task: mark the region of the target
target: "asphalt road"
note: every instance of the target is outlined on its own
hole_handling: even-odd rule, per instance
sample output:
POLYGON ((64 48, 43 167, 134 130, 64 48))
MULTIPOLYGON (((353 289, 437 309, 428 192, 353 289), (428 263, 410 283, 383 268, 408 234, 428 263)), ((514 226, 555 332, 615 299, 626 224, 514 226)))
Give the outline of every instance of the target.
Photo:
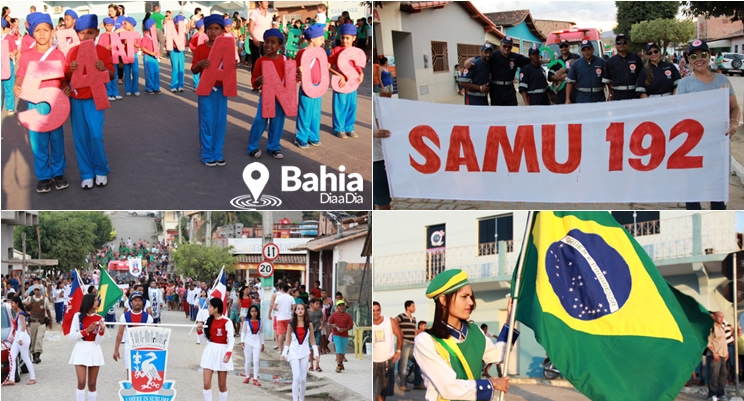
MULTIPOLYGON (((258 94, 251 92, 249 69, 238 67, 238 97, 229 98, 224 157, 228 164, 223 167, 206 167, 199 162, 197 98, 194 92, 190 70, 190 52, 186 53, 185 93, 170 93, 170 62, 166 57, 160 61, 161 95, 145 95, 143 63, 140 59, 140 97, 124 97, 124 86, 119 84, 119 90, 124 99, 113 102, 105 114, 105 146, 111 172, 108 187, 82 191, 69 118, 64 125, 66 168, 65 178, 71 183, 67 190, 39 194, 35 191, 37 182, 33 169, 33 158, 26 129, 20 125, 17 115, 8 116, 6 110, 2 111, 2 186, 1 201, 3 210, 103 210, 146 209, 215 210, 234 209, 230 202, 234 198, 250 194, 243 179, 243 170, 250 162, 259 161, 268 168, 270 176, 262 194, 280 198, 282 202, 278 209, 316 210, 341 207, 346 210, 369 210, 371 206, 371 114, 371 63, 365 67, 365 79, 359 89, 356 130, 360 138, 342 140, 332 135, 331 106, 333 93, 329 90, 323 97, 321 127, 321 146, 302 150, 293 145, 296 117, 287 117, 281 142, 284 160, 276 160, 266 153, 266 133, 258 144, 264 154, 258 161, 247 155, 248 135, 256 113, 258 94), (339 171, 342 165, 346 175, 357 173, 363 178, 362 190, 354 192, 359 196, 348 198, 355 203, 328 203, 339 198, 322 195, 318 192, 282 191, 281 168, 287 166, 298 166, 302 176, 310 173, 320 175, 322 166, 327 166, 327 174, 334 173, 334 177, 326 180, 340 181, 339 171)), ((345 193, 326 190, 328 194, 337 195, 345 193)))
POLYGON ((115 241, 117 245, 119 240, 126 241, 130 237, 135 244, 139 239, 152 242, 157 239, 156 227, 154 218, 139 214, 135 216, 130 215, 127 211, 115 211, 108 215, 117 233, 115 241))

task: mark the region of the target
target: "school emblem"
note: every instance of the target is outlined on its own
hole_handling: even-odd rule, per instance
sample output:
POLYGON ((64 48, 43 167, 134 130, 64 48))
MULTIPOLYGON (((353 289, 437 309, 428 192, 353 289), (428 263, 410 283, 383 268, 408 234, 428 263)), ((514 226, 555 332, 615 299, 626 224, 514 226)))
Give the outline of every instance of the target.
POLYGON ((695 46, 699 46, 703 43, 702 42, 701 40, 696 40, 692 42, 692 45, 695 46))
POLYGON ((167 347, 172 329, 152 327, 136 327, 127 329, 127 333, 131 347, 129 358, 130 362, 129 371, 129 380, 120 381, 119 401, 137 401, 141 400, 156 401, 170 401, 175 397, 176 391, 173 386, 175 382, 166 380, 167 357, 168 352, 167 347))
POLYGON ((595 72, 598 75, 596 76, 601 76, 602 70, 601 68, 597 68, 596 67, 595 72))
POLYGON ((671 79, 672 75, 672 71, 671 70, 667 70, 664 72, 667 78, 670 79, 671 79))

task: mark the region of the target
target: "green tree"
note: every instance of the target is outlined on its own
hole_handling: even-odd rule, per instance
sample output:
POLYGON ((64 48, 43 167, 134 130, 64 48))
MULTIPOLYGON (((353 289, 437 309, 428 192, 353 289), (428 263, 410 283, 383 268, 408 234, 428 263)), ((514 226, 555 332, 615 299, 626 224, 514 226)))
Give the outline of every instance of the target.
POLYGON ((683 1, 682 3, 684 14, 687 16, 695 16, 702 15, 707 18, 725 16, 729 17, 731 22, 744 20, 744 3, 737 1, 683 1))
POLYGON ((209 281, 214 280, 222 267, 225 266, 226 274, 235 271, 235 260, 230 252, 232 248, 226 248, 215 246, 208 247, 200 244, 192 244, 184 243, 179 246, 177 251, 174 252, 174 260, 176 272, 180 275, 202 281, 209 281))
POLYGON ((666 53, 666 46, 672 43, 686 43, 694 37, 695 33, 695 23, 691 20, 680 21, 675 19, 658 19, 649 21, 643 21, 632 25, 631 32, 632 41, 636 43, 644 43, 653 42, 657 43, 664 53, 666 53))
POLYGON ((617 11, 616 17, 617 23, 614 29, 615 34, 624 33, 630 37, 631 41, 635 42, 632 37, 631 28, 633 24, 643 21, 648 21, 658 19, 669 19, 675 17, 680 7, 680 2, 676 1, 616 1, 617 11))

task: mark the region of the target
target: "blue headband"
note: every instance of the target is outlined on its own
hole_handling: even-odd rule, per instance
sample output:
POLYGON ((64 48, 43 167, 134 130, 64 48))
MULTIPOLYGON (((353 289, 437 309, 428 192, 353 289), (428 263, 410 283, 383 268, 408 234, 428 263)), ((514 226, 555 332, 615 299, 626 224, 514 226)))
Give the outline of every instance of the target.
POLYGON ((213 14, 208 16, 203 19, 205 29, 209 27, 210 25, 214 24, 218 24, 219 26, 224 28, 224 19, 222 15, 220 14, 213 14))
POLYGON ((181 15, 177 15, 173 20, 175 24, 177 24, 181 21, 185 21, 185 17, 181 15))
POLYGON ((114 25, 115 23, 114 19, 110 17, 107 17, 103 19, 103 24, 106 25, 114 25))
POLYGON ((276 28, 274 28, 266 30, 263 36, 264 42, 267 38, 271 37, 275 37, 279 39, 281 45, 284 41, 284 37, 280 30, 276 28))
POLYGON ((204 25, 204 21, 200 19, 200 20, 197 21, 195 25, 197 29, 201 29, 204 25))
POLYGON ((38 25, 42 23, 46 23, 50 25, 50 27, 54 27, 53 26, 51 18, 48 14, 37 12, 28 15, 27 16, 28 27, 28 31, 33 37, 33 33, 35 29, 38 25))
POLYGON ((78 15, 74 10, 70 9, 69 9, 65 11, 64 15, 68 15, 77 20, 78 19, 78 15))
POLYGON ((315 38, 320 37, 324 35, 324 25, 322 24, 314 24, 309 27, 304 31, 303 36, 308 40, 315 38))
POLYGON ((152 26, 155 25, 155 21, 151 18, 150 18, 144 21, 144 27, 145 31, 149 31, 152 26))
POLYGON ((133 17, 129 16, 131 17, 126 17, 126 22, 130 23, 133 27, 137 25, 137 22, 133 17))
POLYGON ((98 18, 96 14, 86 14, 77 19, 74 25, 75 32, 80 32, 86 29, 97 29, 98 25, 98 18))
POLYGON ((356 26, 352 24, 344 24, 340 27, 339 31, 341 35, 349 35, 356 36, 357 34, 356 26))

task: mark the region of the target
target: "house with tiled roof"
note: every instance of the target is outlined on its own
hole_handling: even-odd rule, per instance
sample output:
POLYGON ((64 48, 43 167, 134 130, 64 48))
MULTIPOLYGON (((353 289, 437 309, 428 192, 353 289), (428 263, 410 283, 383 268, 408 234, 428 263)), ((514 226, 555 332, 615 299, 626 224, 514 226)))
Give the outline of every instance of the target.
POLYGON ((385 56, 395 71, 394 87, 399 98, 432 102, 446 102, 457 96, 457 90, 453 76, 455 64, 462 64, 467 58, 479 55, 481 46, 486 42, 497 44, 505 35, 470 2, 430 1, 426 2, 374 2, 373 20, 375 56, 385 56))
POLYGON ((546 41, 547 36, 537 28, 529 10, 512 10, 508 11, 486 13, 485 15, 498 29, 514 39, 513 52, 527 55, 529 47, 540 46, 546 41))

